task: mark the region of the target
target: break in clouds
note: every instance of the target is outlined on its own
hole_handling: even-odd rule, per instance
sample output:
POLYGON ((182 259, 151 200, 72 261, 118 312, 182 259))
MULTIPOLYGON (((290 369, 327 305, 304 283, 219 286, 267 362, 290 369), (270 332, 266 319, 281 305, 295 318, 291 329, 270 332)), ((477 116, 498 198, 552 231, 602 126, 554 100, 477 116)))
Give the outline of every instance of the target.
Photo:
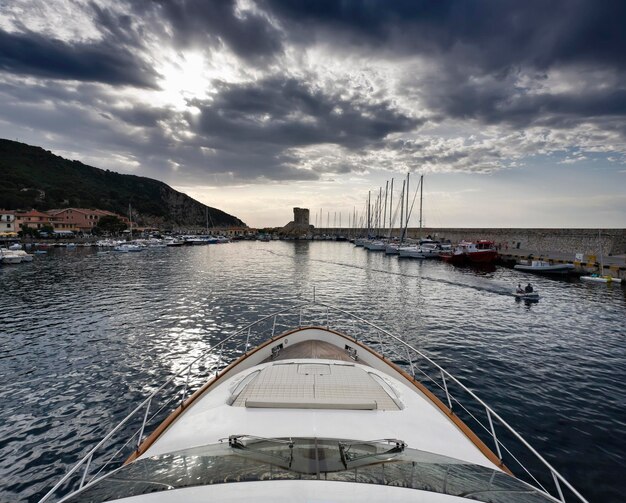
POLYGON ((620 22, 626 18, 626 3, 618 1, 394 1, 320 1, 312 2, 229 0, 29 1, 0 2, 0 135, 40 145, 98 166, 128 173, 141 167, 141 173, 171 182, 225 184, 288 180, 314 180, 327 176, 383 170, 487 172, 514 168, 533 155, 553 155, 556 162, 573 163, 592 155, 603 155, 620 170, 626 161, 626 34, 620 22))

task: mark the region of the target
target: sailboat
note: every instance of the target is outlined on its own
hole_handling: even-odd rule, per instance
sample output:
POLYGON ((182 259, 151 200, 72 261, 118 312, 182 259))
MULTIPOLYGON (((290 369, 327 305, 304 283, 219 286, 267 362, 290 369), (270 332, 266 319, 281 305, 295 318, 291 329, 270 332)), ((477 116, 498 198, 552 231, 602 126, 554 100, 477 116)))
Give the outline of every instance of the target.
POLYGON ((600 230, 598 230, 598 239, 600 254, 600 268, 599 273, 595 273, 591 275, 585 275, 580 277, 580 279, 587 282, 608 283, 620 283, 623 281, 619 278, 616 278, 609 275, 603 275, 604 270, 603 253, 600 230))
MULTIPOLYGON (((424 176, 421 175, 418 187, 420 191, 420 202, 419 225, 419 240, 418 244, 405 246, 400 246, 399 251, 400 257, 409 258, 427 259, 428 258, 438 258, 442 248, 439 242, 431 239, 422 239, 421 236, 422 232, 423 200, 423 183, 424 176)), ((408 205, 408 196, 407 199, 407 223, 413 208, 417 192, 417 190, 409 212, 408 205)))
MULTIPOLYGON (((140 245, 131 243, 124 243, 114 247, 113 251, 118 252, 124 253, 133 252, 140 252, 144 250, 144 247, 140 245)), ((131 242, 133 237, 132 232, 133 232, 132 221, 132 208, 129 202, 129 220, 130 236, 131 242)))

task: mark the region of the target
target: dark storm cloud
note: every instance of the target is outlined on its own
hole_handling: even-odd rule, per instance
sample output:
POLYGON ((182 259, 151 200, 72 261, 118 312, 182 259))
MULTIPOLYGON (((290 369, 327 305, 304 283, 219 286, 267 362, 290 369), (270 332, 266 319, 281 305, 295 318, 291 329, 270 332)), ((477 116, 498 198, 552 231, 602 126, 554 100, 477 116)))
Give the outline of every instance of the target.
POLYGON ((115 85, 128 85, 146 88, 154 87, 157 74, 152 68, 128 50, 112 41, 106 40, 99 42, 67 42, 50 38, 30 31, 9 33, 0 29, 0 70, 18 74, 69 80, 100 82, 115 85))
POLYGON ((392 50, 401 54, 446 54, 466 46, 464 56, 487 68, 504 67, 520 64, 528 64, 542 69, 556 63, 583 62, 607 64, 626 67, 626 31, 622 28, 626 16, 626 3, 619 0, 597 2, 585 0, 531 0, 522 2, 515 0, 488 1, 484 0, 398 0, 390 2, 386 0, 347 0, 339 2, 332 0, 322 0, 314 2, 293 2, 289 0, 260 0, 267 10, 283 21, 282 25, 294 36, 314 37, 316 30, 323 30, 325 36, 370 45, 372 49, 392 50))
POLYGON ((282 148, 331 143, 354 149, 378 142, 390 133, 411 131, 421 122, 395 109, 387 101, 371 102, 363 100, 342 98, 339 91, 335 94, 328 94, 305 82, 293 78, 274 77, 244 85, 222 84, 219 92, 211 101, 193 102, 202 111, 197 125, 197 131, 209 138, 217 138, 219 142, 236 140, 237 143, 261 143, 272 144, 282 148))
POLYGON ((266 17, 249 12, 237 12, 235 0, 145 0, 139 3, 131 2, 131 7, 143 15, 157 8, 160 20, 168 23, 172 29, 175 43, 179 46, 204 46, 221 42, 241 58, 250 62, 257 60, 263 61, 282 52, 282 33, 273 27, 266 17))
POLYGON ((501 122, 518 126, 550 122, 554 126, 572 127, 576 118, 585 119, 601 116, 626 116, 623 97, 626 90, 626 32, 622 24, 626 16, 626 2, 612 0, 601 2, 579 0, 485 1, 475 0, 397 1, 373 0, 366 2, 329 0, 303 3, 278 0, 262 0, 262 5, 276 17, 297 43, 308 44, 315 41, 332 45, 338 51, 366 51, 401 63, 416 55, 428 59, 435 67, 427 76, 416 62, 415 73, 407 69, 402 91, 416 96, 437 119, 453 118, 476 119, 489 124, 501 122), (618 84, 589 86, 581 85, 557 95, 549 89, 538 89, 534 84, 547 78, 548 73, 562 68, 573 69, 575 84, 585 83, 594 71, 607 69, 615 74, 618 84))

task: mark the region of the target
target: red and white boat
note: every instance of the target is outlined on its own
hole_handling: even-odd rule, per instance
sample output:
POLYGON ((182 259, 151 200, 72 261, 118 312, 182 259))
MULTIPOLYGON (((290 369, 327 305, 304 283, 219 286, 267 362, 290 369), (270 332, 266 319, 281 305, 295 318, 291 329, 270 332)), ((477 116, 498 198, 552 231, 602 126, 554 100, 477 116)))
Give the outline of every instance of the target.
POLYGON ((480 240, 475 243, 466 243, 465 252, 470 263, 494 263, 498 255, 494 242, 487 240, 480 240))
POLYGON ((475 242, 462 241, 450 252, 440 254, 440 258, 445 261, 455 265, 476 264, 489 264, 494 262, 498 256, 494 241, 484 240, 480 240, 475 242))

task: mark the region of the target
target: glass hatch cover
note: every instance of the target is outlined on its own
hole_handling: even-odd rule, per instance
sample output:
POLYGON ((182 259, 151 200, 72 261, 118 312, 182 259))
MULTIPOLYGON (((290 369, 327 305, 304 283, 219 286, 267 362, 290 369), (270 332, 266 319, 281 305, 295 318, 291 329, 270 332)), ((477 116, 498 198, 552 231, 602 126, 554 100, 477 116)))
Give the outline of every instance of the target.
POLYGON ((262 438, 245 435, 235 435, 219 443, 137 460, 88 485, 64 501, 74 503, 87 501, 96 503, 168 490, 197 486, 255 481, 290 480, 319 480, 382 485, 440 493, 488 503, 543 503, 557 501, 549 495, 518 479, 500 471, 427 452, 409 448, 401 440, 389 439, 365 441, 313 438, 262 438))

